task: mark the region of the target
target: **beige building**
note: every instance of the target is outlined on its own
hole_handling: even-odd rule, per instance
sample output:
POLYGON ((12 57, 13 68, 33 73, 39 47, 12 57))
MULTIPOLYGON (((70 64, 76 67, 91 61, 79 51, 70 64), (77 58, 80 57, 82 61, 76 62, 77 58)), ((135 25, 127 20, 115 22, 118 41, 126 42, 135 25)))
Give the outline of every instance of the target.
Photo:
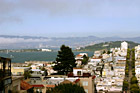
POLYGON ((12 67, 11 69, 12 75, 16 75, 20 76, 24 74, 24 72, 29 70, 31 68, 29 67, 12 67))
POLYGON ((79 68, 73 68, 73 76, 69 76, 72 77, 78 77, 79 78, 79 82, 81 86, 83 86, 84 89, 86 93, 94 93, 94 80, 95 76, 91 76, 89 73, 85 73, 83 69, 79 68))
POLYGON ((84 89, 86 93, 94 93, 94 79, 91 77, 85 77, 87 78, 83 77, 78 78, 80 79, 80 85, 83 86, 84 89))

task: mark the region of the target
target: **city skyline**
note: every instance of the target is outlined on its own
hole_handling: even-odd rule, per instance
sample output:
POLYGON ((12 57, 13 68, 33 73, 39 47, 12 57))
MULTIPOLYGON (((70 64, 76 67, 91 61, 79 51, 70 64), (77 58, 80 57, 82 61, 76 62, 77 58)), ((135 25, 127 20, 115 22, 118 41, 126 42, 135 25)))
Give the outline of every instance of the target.
POLYGON ((138 0, 134 0, 133 2, 130 0, 98 0, 70 0, 72 1, 66 0, 58 0, 60 1, 54 0, 19 0, 1 0, 0 3, 0 34, 3 35, 10 35, 31 36, 56 37, 84 37, 88 36, 107 37, 117 36, 122 37, 138 37, 140 33, 140 26, 139 28, 140 21, 140 17, 139 19, 140 14, 139 9, 140 11, 140 5, 139 7, 140 1, 138 0))

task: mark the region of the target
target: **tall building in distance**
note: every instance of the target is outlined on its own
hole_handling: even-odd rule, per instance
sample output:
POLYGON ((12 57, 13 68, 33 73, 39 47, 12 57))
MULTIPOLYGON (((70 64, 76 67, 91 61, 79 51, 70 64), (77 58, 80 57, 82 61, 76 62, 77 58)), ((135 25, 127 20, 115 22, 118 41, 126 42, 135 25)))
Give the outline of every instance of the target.
POLYGON ((121 43, 121 50, 127 50, 128 48, 128 43, 124 41, 124 42, 121 43))

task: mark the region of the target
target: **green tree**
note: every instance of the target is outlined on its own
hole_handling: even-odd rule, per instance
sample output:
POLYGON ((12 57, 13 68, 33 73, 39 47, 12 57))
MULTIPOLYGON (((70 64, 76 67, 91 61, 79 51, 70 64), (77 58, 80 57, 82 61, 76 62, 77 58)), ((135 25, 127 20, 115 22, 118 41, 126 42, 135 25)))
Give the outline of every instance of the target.
POLYGON ((127 70, 125 70, 126 77, 127 76, 129 75, 129 71, 127 70))
POLYGON ((135 75, 135 68, 132 69, 132 74, 135 75))
POLYGON ((107 53, 108 54, 112 53, 108 50, 107 53))
POLYGON ((47 90, 46 93, 85 93, 84 88, 76 84, 70 84, 72 83, 68 84, 60 84, 54 88, 50 90, 47 90))
POLYGON ((44 71, 44 76, 47 76, 48 74, 47 70, 44 71))
POLYGON ((132 84, 130 88, 130 89, 137 88, 138 89, 139 88, 137 84, 132 84))
POLYGON ((89 57, 88 58, 85 54, 83 57, 82 64, 86 65, 88 63, 89 57))
POLYGON ((31 77, 31 71, 25 71, 24 74, 24 78, 26 79, 31 77))
POLYGON ((137 78, 134 76, 131 78, 131 84, 137 84, 138 82, 137 78))
POLYGON ((139 89, 137 88, 132 88, 131 91, 131 93, 140 93, 139 89))
POLYGON ((124 81, 123 84, 123 90, 128 90, 129 83, 126 81, 124 81))
POLYGON ((40 69, 43 71, 45 71, 45 68, 43 67, 40 69))
POLYGON ((104 50, 103 53, 104 54, 107 52, 104 50))
POLYGON ((52 68, 57 71, 58 71, 59 74, 67 74, 67 73, 72 71, 74 69, 72 68, 76 66, 75 61, 75 57, 71 49, 72 48, 67 47, 69 46, 62 45, 60 49, 60 51, 58 51, 58 54, 56 59, 55 66, 52 68))

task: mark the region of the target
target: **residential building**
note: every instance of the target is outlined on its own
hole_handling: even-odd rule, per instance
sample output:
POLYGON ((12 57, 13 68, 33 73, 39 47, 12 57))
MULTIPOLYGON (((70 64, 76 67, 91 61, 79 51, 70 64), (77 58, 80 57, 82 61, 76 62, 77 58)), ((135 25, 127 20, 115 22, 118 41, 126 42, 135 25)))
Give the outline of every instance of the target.
POLYGON ((124 42, 121 43, 121 50, 127 50, 128 48, 128 43, 124 41, 124 42))
POLYGON ((11 59, 7 58, 0 57, 0 93, 8 93, 10 90, 10 86, 12 83, 11 69, 11 59))
POLYGON ((20 89, 21 85, 20 87, 21 80, 24 78, 21 76, 12 76, 11 71, 11 59, 7 58, 0 57, 0 93, 12 93, 10 92, 15 93, 19 92, 22 93, 20 89))
POLYGON ((31 68, 29 67, 12 67, 11 69, 12 75, 14 75, 21 76, 25 74, 23 73, 27 71, 31 68))

